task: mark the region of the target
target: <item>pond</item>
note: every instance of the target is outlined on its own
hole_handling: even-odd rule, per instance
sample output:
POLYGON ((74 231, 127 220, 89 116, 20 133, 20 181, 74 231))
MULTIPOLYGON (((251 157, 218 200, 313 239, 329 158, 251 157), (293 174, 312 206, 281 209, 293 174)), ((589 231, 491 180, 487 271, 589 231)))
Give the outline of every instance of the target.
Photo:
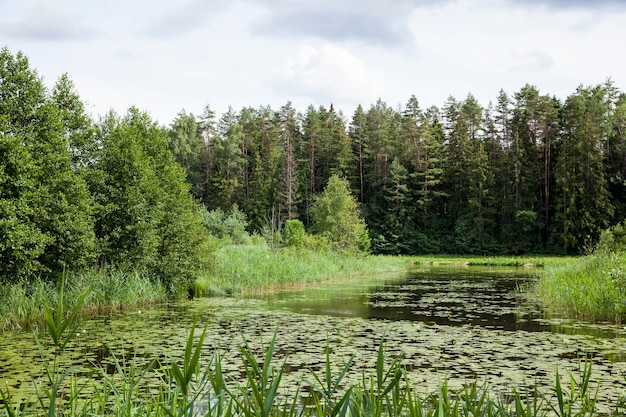
MULTIPOLYGON (((251 294, 245 297, 220 297, 197 299, 182 303, 137 311, 94 317, 81 323, 79 334, 64 358, 67 364, 101 365, 113 372, 112 355, 125 360, 154 358, 181 357, 188 331, 195 318, 208 329, 204 350, 207 360, 216 348, 224 354, 223 366, 235 380, 240 376, 238 346, 246 339, 254 349, 260 349, 277 332, 276 359, 284 358, 288 374, 283 382, 286 392, 295 389, 295 383, 310 379, 310 370, 320 370, 324 365, 324 350, 328 341, 331 348, 331 362, 336 373, 354 353, 356 357, 346 382, 360 382, 364 372, 373 369, 379 344, 383 336, 388 362, 401 355, 403 365, 420 392, 431 393, 446 379, 452 391, 475 378, 497 392, 509 392, 512 385, 520 388, 537 383, 547 391, 554 383, 557 367, 560 374, 576 373, 585 359, 593 363, 593 380, 600 383, 600 406, 614 402, 618 396, 626 394, 626 332, 623 327, 606 324, 592 324, 542 317, 541 312, 520 299, 518 288, 533 278, 537 271, 526 268, 434 267, 421 267, 402 275, 354 278, 305 288, 293 288, 267 294, 251 294)), ((7 384, 14 393, 27 393, 43 376, 41 361, 30 334, 0 335, 0 384, 7 384)))

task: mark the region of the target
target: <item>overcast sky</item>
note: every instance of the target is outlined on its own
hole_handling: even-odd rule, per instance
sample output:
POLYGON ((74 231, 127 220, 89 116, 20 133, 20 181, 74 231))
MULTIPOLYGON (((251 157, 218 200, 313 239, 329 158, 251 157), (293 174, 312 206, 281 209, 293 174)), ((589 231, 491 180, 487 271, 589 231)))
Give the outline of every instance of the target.
POLYGON ((62 73, 67 72, 94 118, 112 108, 122 115, 131 104, 148 111, 162 124, 169 125, 181 109, 199 115, 207 103, 220 114, 231 104, 237 111, 245 106, 271 105, 275 110, 290 100, 303 113, 308 105, 334 105, 349 117, 360 102, 366 109, 380 97, 392 107, 403 106, 414 93, 423 107, 442 106, 449 95, 463 100, 470 91, 485 107, 503 89, 511 95, 527 83, 537 86, 541 92, 564 98, 580 85, 597 85, 610 77, 621 90, 626 92, 626 55, 623 44, 626 37, 626 0, 611 0, 295 0, 0 0, 0 47, 7 46, 12 53, 23 51, 50 88, 62 73))

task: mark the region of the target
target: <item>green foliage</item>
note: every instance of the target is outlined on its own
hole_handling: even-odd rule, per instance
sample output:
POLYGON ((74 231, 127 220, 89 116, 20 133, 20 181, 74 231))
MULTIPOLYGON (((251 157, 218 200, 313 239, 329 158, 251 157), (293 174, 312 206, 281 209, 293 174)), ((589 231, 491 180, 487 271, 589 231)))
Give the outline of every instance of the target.
POLYGON ((167 132, 168 146, 173 155, 175 160, 182 166, 186 174, 186 180, 191 186, 193 194, 198 198, 202 198, 202 176, 205 165, 205 144, 200 131, 199 125, 194 115, 181 111, 171 125, 167 132))
MULTIPOLYGON (((109 311, 141 306, 166 301, 167 297, 164 285, 148 273, 140 271, 122 271, 112 267, 105 269, 89 269, 79 273, 71 272, 66 272, 63 290, 64 309, 71 309, 76 303, 86 288, 91 288, 82 305, 86 311, 109 311)), ((27 283, 23 282, 0 285, 0 331, 18 331, 26 327, 43 323, 46 305, 54 305, 58 303, 61 285, 50 281, 39 278, 27 283)))
POLYGON ((368 253, 370 246, 370 240, 367 232, 367 228, 357 206, 357 202, 351 194, 347 180, 341 178, 334 174, 329 180, 324 192, 316 198, 311 210, 312 225, 311 229, 313 233, 325 236, 331 243, 334 249, 348 253, 368 253))
POLYGON ((256 289, 310 282, 319 282, 327 279, 394 272, 406 270, 406 259, 380 256, 345 256, 329 250, 328 242, 315 235, 306 235, 303 248, 284 248, 278 251, 273 250, 266 245, 235 245, 220 247, 215 254, 215 264, 211 271, 197 278, 195 284, 195 295, 236 293, 246 289, 256 289))
POLYGON ((247 224, 248 226, 246 215, 239 209, 237 205, 233 205, 227 213, 219 208, 209 211, 203 206, 202 210, 203 224, 206 229, 211 235, 216 237, 226 244, 230 243, 235 244, 248 244, 251 240, 249 235, 246 230, 247 224))
POLYGON ((626 259, 622 253, 600 252, 580 259, 576 262, 547 268, 533 288, 533 298, 537 299, 547 312, 593 321, 610 321, 619 323, 624 320, 626 312, 626 259))
POLYGON ((622 222, 608 229, 602 231, 597 245, 595 249, 597 253, 602 253, 606 254, 615 253, 617 254, 626 252, 626 222, 622 222))
POLYGON ((284 245, 299 248, 303 247, 305 243, 306 232, 304 226, 301 221, 297 220, 287 220, 284 227, 282 240, 284 245))
MULTIPOLYGON (((596 405, 600 384, 594 383, 591 364, 585 362, 563 382, 558 368, 551 394, 540 392, 535 384, 522 395, 517 387, 494 394, 488 386, 479 388, 477 380, 470 381, 458 392, 451 391, 445 379, 431 394, 417 394, 418 387, 408 377, 398 356, 389 361, 384 349, 384 340, 380 341, 375 370, 372 374, 363 372, 361 382, 341 384, 350 378, 352 357, 341 369, 338 375, 333 377, 330 350, 327 345, 322 377, 312 369, 313 384, 305 381, 289 393, 281 383, 287 372, 286 357, 279 366, 275 365, 278 354, 276 332, 265 348, 257 352, 244 340, 239 346, 243 382, 235 384, 229 379, 221 365, 223 358, 216 350, 208 361, 208 366, 201 368, 203 346, 206 329, 195 339, 195 324, 190 328, 183 358, 171 357, 170 367, 154 359, 142 367, 134 358, 128 363, 113 356, 116 373, 110 376, 103 367, 97 366, 92 369, 75 366, 65 369, 59 366, 56 353, 51 364, 44 360, 49 379, 37 389, 35 402, 15 400, 8 388, 0 387, 1 408, 0 416, 15 417, 38 415, 112 415, 128 417, 150 416, 165 417, 203 415, 213 417, 306 417, 385 416, 444 417, 448 416, 539 417, 554 415, 565 417, 603 415, 596 405), (102 385, 94 380, 79 383, 72 375, 78 371, 92 371, 103 379, 102 385), (308 402, 302 402, 301 388, 312 389, 308 402), (88 399, 80 395, 87 387, 93 390, 88 399), (509 397, 510 403, 502 398, 509 397), (154 382, 155 373, 159 378, 154 382)), ((625 399, 623 395, 616 399, 612 415, 623 415, 625 399)), ((71 319, 61 319, 60 325, 70 325, 71 319)), ((41 350, 42 359, 46 359, 45 353, 41 350)))
POLYGON ((30 69, 28 60, 20 53, 13 57, 6 48, 0 51, 0 191, 0 280, 11 281, 28 278, 37 273, 51 273, 59 274, 66 269, 82 269, 92 262, 95 250, 91 204, 85 182, 72 168, 61 108, 48 95, 43 83, 34 70, 30 69))
POLYGON ((42 231, 31 219, 35 216, 37 199, 36 180, 39 171, 27 149, 22 146, 21 141, 18 136, 7 136, 2 131, 0 141, 0 158, 3 162, 0 168, 0 241, 0 276, 3 281, 16 281, 23 277, 28 277, 42 269, 40 258, 48 245, 53 241, 52 237, 42 231))
POLYGON ((605 130, 607 109, 606 104, 606 92, 602 87, 590 88, 579 87, 576 93, 569 96, 564 105, 562 119, 564 132, 555 170, 557 187, 554 229, 553 235, 566 251, 579 250, 588 239, 595 241, 600 231, 608 226, 615 207, 610 203, 603 163, 601 145, 605 130))
POLYGON ((91 192, 96 205, 96 232, 101 249, 101 263, 111 263, 125 269, 145 269, 153 273, 162 280, 171 295, 176 295, 190 288, 192 280, 207 264, 209 251, 207 236, 199 209, 190 196, 184 173, 167 149, 163 131, 145 114, 132 107, 126 116, 121 119, 112 114, 100 124, 100 134, 102 146, 88 172, 91 192))

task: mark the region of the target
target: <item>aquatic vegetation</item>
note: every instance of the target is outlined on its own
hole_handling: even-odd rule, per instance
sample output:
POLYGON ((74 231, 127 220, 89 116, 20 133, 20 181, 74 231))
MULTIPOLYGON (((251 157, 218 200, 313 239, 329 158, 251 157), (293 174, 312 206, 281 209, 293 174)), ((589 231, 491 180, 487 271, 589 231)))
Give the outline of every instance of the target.
POLYGON ((538 301, 550 314, 555 314, 592 321, 608 321, 620 323, 626 318, 626 257, 623 253, 601 252, 580 259, 571 264, 555 265, 546 268, 532 289, 532 297, 538 301))
MULTIPOLYGON (((138 307, 165 301, 167 297, 166 291, 162 283, 145 273, 138 271, 123 271, 111 268, 107 270, 89 270, 83 273, 66 273, 63 280, 65 309, 71 309, 82 296, 87 288, 91 288, 82 305, 83 313, 104 310, 115 310, 133 307, 138 307)), ((41 279, 36 279, 29 283, 21 283, 0 285, 0 331, 17 330, 42 322, 45 316, 45 304, 54 305, 58 302, 60 295, 60 284, 41 279)))
MULTIPOLYGON (((222 365, 224 358, 219 350, 214 351, 207 364, 203 367, 202 349, 208 329, 200 327, 201 335, 195 338, 196 322, 189 329, 183 357, 161 356, 142 366, 135 357, 128 364, 116 358, 114 372, 93 366, 90 371, 105 377, 100 381, 94 379, 81 382, 74 376, 85 368, 77 365, 66 369, 59 368, 56 361, 46 370, 49 376, 47 386, 37 390, 35 400, 14 398, 8 389, 0 388, 0 416, 12 417, 41 415, 56 416, 100 415, 135 416, 192 416, 297 417, 320 416, 338 417, 351 416, 466 416, 539 417, 556 415, 562 417, 603 415, 596 408, 597 394, 601 387, 593 378, 591 365, 585 361, 577 372, 569 372, 564 379, 557 369, 553 389, 543 393, 535 385, 522 390, 516 388, 493 391, 491 387, 478 385, 477 380, 470 380, 458 389, 452 389, 444 379, 433 392, 421 394, 408 376, 401 357, 389 359, 384 336, 379 342, 373 372, 360 372, 357 382, 341 383, 354 371, 352 358, 333 377, 333 358, 327 338, 323 371, 309 369, 313 384, 308 380, 301 381, 296 387, 281 384, 288 373, 286 357, 277 367, 277 331, 264 349, 258 350, 244 338, 238 345, 239 359, 239 378, 228 375, 222 365), (152 381, 156 375, 159 382, 155 387, 152 381), (80 395, 85 390, 91 390, 88 396, 80 395)), ((76 313, 64 314, 63 308, 57 307, 56 313, 48 309, 47 331, 55 346, 55 355, 63 350, 74 333, 76 313)), ((626 400, 623 395, 611 407, 610 415, 619 416, 626 412, 626 400)))
MULTIPOLYGON (((414 416, 529 416, 620 415, 626 412, 624 359, 607 359, 612 352, 624 355, 623 334, 599 340, 583 335, 494 329, 489 326, 462 324, 441 325, 425 321, 370 319, 297 313, 279 299, 269 302, 255 294, 256 298, 228 297, 201 298, 145 310, 102 315, 101 319, 68 322, 63 333, 72 339, 59 351, 55 375, 65 375, 57 390, 54 415, 185 416, 414 416)), ((5 360, 5 352, 29 363, 37 361, 28 350, 38 352, 43 369, 58 350, 44 351, 23 346, 0 350, 1 397, 0 417, 50 414, 50 378, 35 368, 23 369, 16 377, 5 360)), ((63 324, 57 317, 70 317, 51 302, 50 328, 37 334, 43 348, 54 347, 63 324)), ((384 295, 379 284, 397 282, 379 277, 373 297, 363 299, 374 311, 376 302, 391 302, 393 297, 384 295)), ((488 275, 485 268, 456 268, 457 273, 478 278, 488 275)), ((465 287, 461 279, 455 293, 476 292, 475 287, 465 287)), ((513 271, 532 273, 523 268, 500 268, 505 276, 513 271)), ((332 303, 335 308, 346 308, 344 295, 332 303)), ((453 291, 441 301, 456 303, 453 291)), ((422 268, 443 274, 446 267, 422 268)), ((385 284, 392 294, 401 294, 394 285, 385 284)), ((443 275, 430 277, 434 286, 443 275)), ((402 302, 413 302, 400 296, 402 302)))
POLYGON ((296 248, 288 248, 277 251, 271 250, 267 245, 237 245, 222 247, 215 252, 216 260, 213 269, 206 274, 196 279, 194 291, 197 296, 216 294, 230 294, 250 290, 315 282, 337 278, 405 271, 408 265, 408 259, 398 257, 376 256, 346 256, 330 251, 319 252, 296 248))

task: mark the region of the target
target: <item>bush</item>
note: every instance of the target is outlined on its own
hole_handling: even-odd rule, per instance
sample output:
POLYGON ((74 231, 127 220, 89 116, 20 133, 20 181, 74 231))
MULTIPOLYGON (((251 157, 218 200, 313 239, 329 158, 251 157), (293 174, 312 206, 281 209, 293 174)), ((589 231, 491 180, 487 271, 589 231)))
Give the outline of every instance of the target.
POLYGON ((251 241, 250 237, 246 230, 248 224, 246 216, 238 207, 237 205, 233 205, 227 214, 220 208, 209 211, 203 206, 202 213, 204 226, 211 235, 216 237, 226 244, 249 244, 251 241))
POLYGON ((322 194, 316 198, 311 208, 312 228, 313 233, 325 236, 336 251, 347 253, 365 253, 369 252, 371 244, 366 225, 358 207, 357 201, 351 194, 348 181, 334 174, 329 180, 327 185, 322 194))
POLYGON ((286 246, 296 247, 299 248, 304 246, 305 238, 306 234, 304 226, 302 222, 298 220, 287 220, 284 227, 283 236, 283 244, 286 246))
POLYGON ((600 253, 617 253, 626 251, 626 222, 623 222, 601 232, 599 240, 595 250, 600 253))

